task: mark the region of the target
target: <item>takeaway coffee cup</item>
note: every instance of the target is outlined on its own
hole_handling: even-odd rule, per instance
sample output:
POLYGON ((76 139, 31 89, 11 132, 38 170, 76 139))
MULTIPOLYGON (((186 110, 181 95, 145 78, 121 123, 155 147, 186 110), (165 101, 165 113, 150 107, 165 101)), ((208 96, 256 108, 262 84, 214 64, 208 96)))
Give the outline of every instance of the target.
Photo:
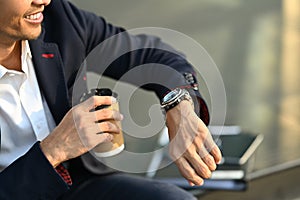
MULTIPOLYGON (((121 152, 124 148, 124 141, 121 124, 120 121, 116 121, 112 120, 111 122, 118 126, 120 130, 121 131, 117 134, 113 134, 113 140, 109 142, 105 142, 100 144, 96 146, 93 150, 96 156, 101 157, 108 157, 113 156, 121 152)), ((117 94, 111 91, 110 89, 106 88, 97 88, 95 89, 91 89, 89 93, 83 95, 83 96, 80 101, 83 101, 90 97, 94 95, 101 96, 112 96, 116 98, 117 98, 117 94)), ((116 102, 111 105, 101 105, 95 108, 95 110, 98 110, 106 108, 106 109, 110 109, 119 111, 119 106, 118 102, 116 102)))

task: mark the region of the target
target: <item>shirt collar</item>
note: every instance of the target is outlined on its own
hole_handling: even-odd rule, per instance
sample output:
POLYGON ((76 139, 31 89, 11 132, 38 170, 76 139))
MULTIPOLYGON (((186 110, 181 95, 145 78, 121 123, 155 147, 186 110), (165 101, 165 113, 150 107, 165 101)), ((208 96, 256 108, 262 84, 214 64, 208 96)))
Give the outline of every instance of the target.
POLYGON ((22 43, 22 50, 21 59, 22 65, 22 69, 26 75, 27 73, 28 75, 28 67, 26 63, 27 61, 27 59, 32 59, 32 56, 28 41, 29 40, 23 40, 22 43))
POLYGON ((0 65, 0 79, 6 74, 8 70, 4 67, 5 66, 0 65))
POLYGON ((23 40, 22 43, 22 57, 23 55, 26 59, 26 56, 29 56, 27 57, 32 58, 32 56, 28 40, 23 40))

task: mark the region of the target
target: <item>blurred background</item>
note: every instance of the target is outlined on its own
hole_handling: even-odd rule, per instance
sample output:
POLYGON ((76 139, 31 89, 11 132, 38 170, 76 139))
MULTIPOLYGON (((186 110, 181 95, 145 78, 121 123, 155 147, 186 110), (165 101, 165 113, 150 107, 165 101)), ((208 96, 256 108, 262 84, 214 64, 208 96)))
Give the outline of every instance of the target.
MULTIPOLYGON (((253 0, 249 1, 243 0, 189 0, 185 1, 163 0, 129 0, 125 1, 109 0, 71 0, 78 6, 102 16, 109 22, 127 29, 146 27, 161 27, 178 31, 192 38, 204 47, 217 65, 224 82, 227 99, 227 110, 225 124, 240 126, 243 130, 264 135, 264 141, 257 150, 253 176, 261 181, 258 187, 255 181, 246 193, 215 192, 204 195, 201 199, 218 199, 218 195, 225 199, 253 199, 256 194, 255 199, 300 199, 300 194, 296 189, 300 184, 300 70, 300 0, 253 0), (276 181, 287 186, 278 185, 270 189, 270 194, 265 191, 276 181), (276 175, 270 178, 269 174, 276 175), (260 197, 258 191, 262 192, 260 197), (258 179, 265 176, 265 179, 258 179)), ((149 111, 141 105, 135 104, 135 109, 139 111, 133 118, 140 124, 147 124, 148 116, 142 117, 149 111)), ((138 98, 142 98, 150 104, 157 101, 154 95, 144 91, 135 94, 138 98)), ((208 92, 203 88, 203 94, 210 104, 208 92)))

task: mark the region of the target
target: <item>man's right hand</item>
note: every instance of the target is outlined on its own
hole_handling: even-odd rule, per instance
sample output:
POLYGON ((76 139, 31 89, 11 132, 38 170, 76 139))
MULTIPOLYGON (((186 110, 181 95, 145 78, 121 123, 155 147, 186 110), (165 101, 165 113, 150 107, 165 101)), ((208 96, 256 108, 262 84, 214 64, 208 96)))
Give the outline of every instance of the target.
POLYGON ((40 143, 41 149, 51 164, 55 167, 64 161, 80 156, 93 148, 97 145, 104 142, 111 141, 113 138, 112 134, 116 134, 119 133, 119 129, 111 120, 121 121, 124 117, 117 111, 106 108, 92 112, 89 112, 99 105, 110 105, 116 101, 115 97, 105 96, 94 96, 72 108, 65 116, 58 126, 40 143))

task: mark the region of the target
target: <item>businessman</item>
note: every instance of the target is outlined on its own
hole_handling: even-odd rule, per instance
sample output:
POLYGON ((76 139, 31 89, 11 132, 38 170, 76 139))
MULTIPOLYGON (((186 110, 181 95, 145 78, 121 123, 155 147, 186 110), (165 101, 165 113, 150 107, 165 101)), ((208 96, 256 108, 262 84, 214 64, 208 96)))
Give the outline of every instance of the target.
MULTIPOLYGON (((106 109, 91 112, 98 105, 109 105, 116 101, 113 97, 103 96, 94 96, 81 103, 72 106, 72 99, 74 95, 73 90, 81 65, 90 52, 103 41, 126 30, 107 23, 103 18, 77 8, 69 2, 61 0, 0 0, 0 127, 1 131, 0 162, 0 199, 147 199, 193 199, 192 195, 174 186, 161 183, 116 172, 100 164, 89 155, 88 151, 101 143, 112 140, 112 135, 119 132, 119 128, 111 120, 122 121, 123 115, 117 111, 106 109)), ((165 77, 166 85, 148 84, 142 88, 154 91, 160 100, 166 112, 166 120, 172 145, 170 145, 170 154, 182 175, 192 185, 201 185, 205 179, 209 177, 221 159, 221 153, 213 141, 206 126, 209 121, 208 110, 197 89, 197 84, 192 66, 183 57, 158 48, 142 48, 123 55, 113 62, 102 74, 118 80, 127 72, 137 66, 149 63, 158 63, 177 71, 173 75, 161 73, 165 77)), ((128 45, 137 44, 141 46, 165 46, 157 37, 133 36, 128 34, 124 42, 128 45)), ((154 77, 141 71, 139 77, 154 77)), ((80 88, 85 88, 85 79, 82 79, 80 88)), ((130 83, 135 84, 135 80, 129 80, 130 83)))

